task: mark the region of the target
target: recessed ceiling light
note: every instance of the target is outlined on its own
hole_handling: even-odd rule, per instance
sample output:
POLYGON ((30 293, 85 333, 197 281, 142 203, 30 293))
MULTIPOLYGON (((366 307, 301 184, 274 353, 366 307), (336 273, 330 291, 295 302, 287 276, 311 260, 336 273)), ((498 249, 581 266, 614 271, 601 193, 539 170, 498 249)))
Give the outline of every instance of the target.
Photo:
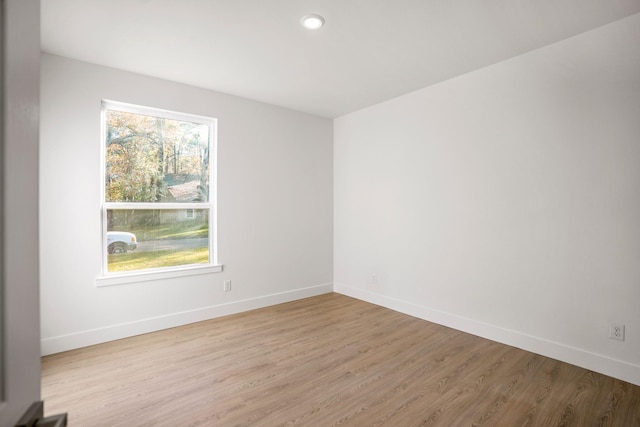
POLYGON ((316 30, 323 26, 325 22, 324 18, 322 16, 315 14, 309 14, 302 17, 301 22, 302 26, 307 29, 312 30, 316 30))

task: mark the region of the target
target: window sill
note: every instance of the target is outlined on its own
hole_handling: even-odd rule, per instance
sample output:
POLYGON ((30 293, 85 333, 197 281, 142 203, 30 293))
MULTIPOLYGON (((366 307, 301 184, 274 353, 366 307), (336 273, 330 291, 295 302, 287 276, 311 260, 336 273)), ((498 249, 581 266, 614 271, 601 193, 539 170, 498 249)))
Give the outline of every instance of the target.
POLYGON ((96 287, 110 286, 167 279, 190 276, 207 274, 220 272, 224 269, 222 265, 209 265, 200 267, 185 267, 168 270, 139 272, 114 273, 96 278, 96 287))

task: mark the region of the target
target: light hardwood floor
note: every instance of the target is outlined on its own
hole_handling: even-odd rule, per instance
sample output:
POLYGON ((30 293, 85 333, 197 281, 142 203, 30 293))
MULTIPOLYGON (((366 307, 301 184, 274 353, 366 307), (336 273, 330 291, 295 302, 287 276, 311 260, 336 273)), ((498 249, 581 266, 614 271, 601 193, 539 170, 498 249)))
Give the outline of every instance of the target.
POLYGON ((322 426, 344 425, 349 426, 640 426, 640 387, 548 358, 466 334, 338 294, 329 294, 258 310, 44 357, 42 367, 42 391, 46 414, 69 412, 69 426, 278 426, 283 425, 322 426))

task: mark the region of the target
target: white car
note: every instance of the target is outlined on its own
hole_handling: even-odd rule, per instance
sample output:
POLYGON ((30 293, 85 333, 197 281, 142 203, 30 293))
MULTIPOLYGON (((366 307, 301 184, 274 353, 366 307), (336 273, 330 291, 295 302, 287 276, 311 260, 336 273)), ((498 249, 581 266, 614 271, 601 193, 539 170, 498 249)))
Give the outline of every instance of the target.
POLYGON ((135 234, 129 232, 117 231, 107 231, 107 249, 109 254, 115 254, 126 253, 130 250, 135 250, 137 247, 137 242, 135 234))

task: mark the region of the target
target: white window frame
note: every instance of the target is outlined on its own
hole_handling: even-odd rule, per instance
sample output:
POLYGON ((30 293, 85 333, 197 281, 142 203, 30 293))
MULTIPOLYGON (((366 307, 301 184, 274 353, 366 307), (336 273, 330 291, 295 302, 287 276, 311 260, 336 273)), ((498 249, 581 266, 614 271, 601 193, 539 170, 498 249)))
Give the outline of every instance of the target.
POLYGON ((208 117, 107 100, 103 100, 101 111, 101 169, 101 210, 101 239, 102 269, 101 276, 96 279, 96 286, 106 286, 212 273, 222 271, 222 265, 218 263, 217 233, 217 119, 208 117), (209 193, 208 202, 204 203, 138 203, 106 202, 106 110, 114 110, 208 125, 209 129, 209 193), (209 209, 209 264, 196 264, 121 272, 108 272, 108 264, 107 238, 107 213, 108 209, 143 209, 164 210, 209 209))

